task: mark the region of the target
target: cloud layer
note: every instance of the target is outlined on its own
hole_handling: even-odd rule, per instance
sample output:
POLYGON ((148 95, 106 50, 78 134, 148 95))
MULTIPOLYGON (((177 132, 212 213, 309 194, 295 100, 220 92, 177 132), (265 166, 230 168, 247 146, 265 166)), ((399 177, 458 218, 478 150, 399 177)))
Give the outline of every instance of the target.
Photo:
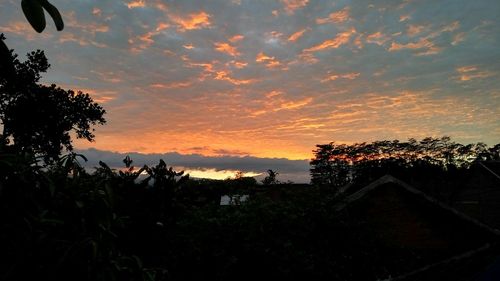
POLYGON ((44 49, 53 67, 43 81, 88 92, 107 109, 108 124, 96 131, 96 143, 77 142, 76 146, 82 149, 93 147, 103 150, 126 152, 160 153, 172 151, 209 156, 243 156, 309 159, 315 144, 333 141, 350 142, 386 139, 449 135, 458 141, 497 143, 500 139, 500 3, 494 0, 465 1, 318 1, 296 0, 268 1, 241 0, 237 1, 172 1, 150 0, 112 1, 52 1, 62 13, 66 23, 65 31, 58 33, 50 24, 44 33, 36 34, 25 20, 18 1, 0 2, 0 32, 6 33, 8 45, 21 54, 34 49, 44 49))
POLYGON ((215 156, 209 157, 198 154, 185 155, 174 152, 166 153, 146 154, 133 152, 131 153, 120 153, 90 149, 77 151, 89 158, 89 162, 83 162, 84 167, 90 168, 99 167, 99 161, 102 161, 111 167, 118 169, 124 167, 123 160, 127 155, 134 161, 133 165, 140 168, 144 165, 156 165, 161 158, 170 166, 174 167, 178 170, 184 170, 194 176, 200 175, 223 179, 229 177, 234 177, 236 171, 241 171, 245 173, 249 176, 257 175, 257 178, 263 178, 266 174, 267 169, 271 169, 279 172, 279 180, 284 181, 292 181, 298 183, 309 183, 309 165, 308 161, 302 160, 292 160, 281 158, 262 158, 247 156, 215 156))

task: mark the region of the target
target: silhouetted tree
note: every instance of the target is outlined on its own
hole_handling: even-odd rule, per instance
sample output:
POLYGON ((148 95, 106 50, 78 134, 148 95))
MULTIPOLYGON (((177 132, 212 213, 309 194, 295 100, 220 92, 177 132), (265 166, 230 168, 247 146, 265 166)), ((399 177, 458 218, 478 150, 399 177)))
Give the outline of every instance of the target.
POLYGON ((310 163, 311 180, 313 184, 320 185, 341 186, 361 177, 370 179, 389 173, 409 168, 450 170, 469 167, 475 161, 493 160, 499 158, 500 145, 489 148, 485 143, 468 144, 464 145, 454 142, 447 136, 439 138, 428 137, 418 141, 410 138, 407 142, 401 142, 397 140, 390 141, 386 140, 369 143, 357 143, 350 145, 333 143, 322 145, 316 145, 317 149, 313 151, 315 156, 310 163))
POLYGON ((333 143, 323 145, 317 145, 317 149, 314 150, 315 158, 310 161, 311 167, 310 171, 311 175, 311 182, 316 185, 327 185, 339 187, 345 184, 347 180, 348 170, 349 172, 348 164, 342 155, 347 147, 346 145, 342 145, 338 146, 333 143))
POLYGON ((51 161, 58 158, 63 148, 69 151, 73 150, 70 134, 71 130, 76 133, 76 137, 92 141, 94 137, 92 126, 105 123, 103 116, 105 112, 103 108, 93 101, 91 97, 87 94, 62 89, 54 85, 47 86, 39 83, 41 76, 50 66, 44 52, 38 50, 27 55, 28 59, 24 62, 20 62, 16 55, 10 54, 10 60, 15 73, 0 72, 0 119, 3 125, 3 132, 1 136, 2 143, 8 143, 17 151, 43 156, 46 161, 51 161))
POLYGON ((267 171, 268 175, 262 180, 262 183, 265 185, 270 185, 277 184, 280 182, 277 180, 277 176, 279 173, 270 169, 268 170, 267 171))

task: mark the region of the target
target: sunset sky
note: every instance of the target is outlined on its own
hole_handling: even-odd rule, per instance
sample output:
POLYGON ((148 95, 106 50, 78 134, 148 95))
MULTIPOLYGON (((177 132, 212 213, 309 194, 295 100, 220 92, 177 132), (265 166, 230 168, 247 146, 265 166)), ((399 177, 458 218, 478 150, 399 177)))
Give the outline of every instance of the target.
POLYGON ((50 19, 43 34, 36 34, 24 17, 18 0, 0 1, 0 32, 5 33, 8 45, 21 55, 33 49, 44 49, 52 66, 43 83, 55 83, 62 87, 87 92, 107 110, 107 124, 97 128, 95 143, 76 142, 78 149, 94 148, 104 151, 122 152, 195 154, 231 159, 246 155, 257 159, 266 158, 309 159, 316 144, 331 142, 358 142, 385 139, 402 139, 449 135, 456 141, 467 143, 481 141, 491 145, 500 141, 500 0, 406 1, 328 1, 298 0, 168 1, 164 0, 114 1, 95 0, 51 1, 62 13, 66 27, 58 33, 50 19))

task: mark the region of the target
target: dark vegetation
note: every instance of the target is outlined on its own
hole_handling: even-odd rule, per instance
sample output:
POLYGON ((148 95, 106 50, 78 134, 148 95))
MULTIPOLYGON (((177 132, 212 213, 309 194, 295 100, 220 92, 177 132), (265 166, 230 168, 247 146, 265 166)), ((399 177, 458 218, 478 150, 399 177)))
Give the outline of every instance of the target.
POLYGON ((76 136, 93 140, 92 127, 103 122, 104 110, 85 94, 38 84, 40 73, 49 67, 42 52, 33 52, 23 64, 12 56, 16 79, 2 76, 0 87, 2 102, 0 115, 4 128, 0 153, 0 280, 177 280, 212 279, 216 280, 270 278, 351 280, 384 278, 425 264, 425 258, 403 250, 395 250, 386 256, 386 247, 375 239, 368 224, 346 217, 334 208, 343 196, 338 194, 339 188, 347 184, 357 186, 388 173, 410 179, 419 175, 441 182, 456 183, 476 161, 499 159, 499 145, 488 147, 482 144, 463 145, 452 142, 449 138, 413 140, 407 142, 387 141, 349 145, 319 145, 311 162, 312 186, 299 186, 279 183, 278 172, 270 170, 262 185, 241 175, 224 181, 189 179, 188 175, 175 171, 163 161, 152 167, 134 168, 132 158, 124 158, 124 168, 115 170, 102 163, 90 173, 79 164, 85 157, 72 152, 69 131, 76 131, 76 136), (250 200, 239 206, 219 206, 220 196, 226 194, 251 194, 250 200), (70 152, 61 157, 63 150, 70 152))
POLYGON ((470 179, 477 180, 476 171, 478 161, 500 161, 500 144, 490 147, 483 143, 479 143, 463 145, 452 141, 449 137, 435 138, 428 137, 419 141, 412 139, 405 142, 396 140, 390 141, 377 141, 370 143, 356 143, 351 145, 331 143, 317 146, 314 152, 315 157, 310 162, 311 183, 320 186, 330 186, 338 190, 347 186, 351 192, 386 174, 390 174, 409 183, 415 184, 434 196, 444 201, 450 200, 461 188, 471 184, 470 179))
MULTIPOLYGON (((270 170, 260 186, 253 178, 239 177, 222 181, 190 179, 188 175, 175 171, 162 160, 157 166, 134 168, 132 158, 124 158, 124 168, 115 170, 102 163, 91 172, 84 169, 80 164, 86 157, 72 152, 70 132, 75 132, 77 137, 93 140, 93 126, 104 123, 104 110, 86 94, 40 84, 40 75, 50 67, 41 51, 30 53, 26 62, 20 62, 8 49, 1 38, 0 43, 0 118, 3 128, 0 145, 0 280, 253 280, 257 278, 353 280, 376 280, 403 273, 425 264, 427 258, 405 249, 392 248, 391 253, 373 234, 369 224, 337 211, 336 206, 344 195, 338 192, 347 186, 353 192, 372 180, 389 173, 411 182, 426 182, 424 186, 438 196, 445 197, 463 184, 477 161, 499 160, 500 144, 490 148, 483 144, 461 145, 447 138, 400 141, 383 141, 350 145, 334 144, 318 145, 311 163, 312 186, 302 186, 279 183, 277 171, 270 170), (220 196, 226 194, 250 194, 250 200, 239 206, 219 206, 220 196)), ((35 30, 41 32, 45 26, 44 9, 55 19, 58 30, 64 26, 57 10, 45 0, 22 0, 23 10, 35 30)), ((357 213, 367 212, 364 206, 357 213)))

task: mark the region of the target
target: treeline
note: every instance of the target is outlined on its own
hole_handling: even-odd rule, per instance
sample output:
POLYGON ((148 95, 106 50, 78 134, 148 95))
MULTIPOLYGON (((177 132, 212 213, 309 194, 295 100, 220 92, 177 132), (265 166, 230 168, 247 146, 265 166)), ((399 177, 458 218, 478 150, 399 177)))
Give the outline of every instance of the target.
POLYGON ((368 176, 378 169, 387 172, 391 169, 432 168, 442 170, 468 169, 475 161, 483 161, 500 160, 500 143, 490 147, 483 143, 463 144, 454 142, 448 137, 435 138, 429 137, 421 140, 410 139, 404 142, 398 140, 388 141, 377 141, 369 143, 341 144, 332 143, 321 145, 317 145, 314 151, 314 157, 310 162, 311 183, 318 185, 327 185, 339 187, 355 181, 356 179, 368 176))

